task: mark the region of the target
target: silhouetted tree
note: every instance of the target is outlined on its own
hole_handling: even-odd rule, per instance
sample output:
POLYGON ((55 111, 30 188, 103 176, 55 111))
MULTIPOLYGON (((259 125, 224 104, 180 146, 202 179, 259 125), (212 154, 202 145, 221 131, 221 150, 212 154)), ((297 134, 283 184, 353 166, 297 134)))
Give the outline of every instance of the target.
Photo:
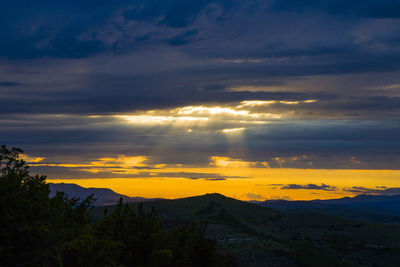
POLYGON ((69 199, 62 193, 58 193, 53 199, 49 198, 49 187, 46 183, 46 177, 41 175, 30 175, 29 169, 24 160, 19 158, 19 154, 23 153, 22 149, 17 148, 7 149, 3 144, 0 148, 0 262, 6 266, 56 266, 62 265, 62 250, 64 244, 82 233, 90 224, 90 207, 93 202, 93 195, 80 203, 78 199, 69 199))
POLYGON ((146 211, 141 204, 135 208, 128 204, 124 204, 120 199, 112 213, 104 212, 104 217, 97 222, 93 222, 91 215, 95 199, 92 195, 83 200, 68 197, 62 192, 58 192, 53 198, 49 198, 49 187, 46 183, 46 177, 41 175, 33 175, 29 174, 29 168, 19 156, 23 151, 18 148, 7 149, 3 144, 0 148, 0 266, 11 266, 166 266, 227 266, 225 258, 217 252, 215 241, 203 237, 204 227, 181 227, 168 231, 163 229, 154 209, 146 211))

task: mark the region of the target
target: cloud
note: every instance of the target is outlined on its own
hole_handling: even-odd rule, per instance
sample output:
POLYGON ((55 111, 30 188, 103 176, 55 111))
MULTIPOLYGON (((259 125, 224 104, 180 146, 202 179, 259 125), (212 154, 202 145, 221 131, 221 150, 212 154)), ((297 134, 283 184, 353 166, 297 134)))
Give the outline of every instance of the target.
POLYGON ((262 200, 266 198, 261 195, 262 194, 257 194, 249 192, 243 195, 243 196, 248 199, 251 200, 262 200))
POLYGON ((239 168, 258 167, 269 167, 268 162, 250 162, 244 161, 240 159, 235 159, 228 157, 215 156, 211 156, 210 158, 211 162, 210 161, 209 165, 217 167, 230 167, 239 168))
POLYGON ((337 190, 336 186, 327 185, 322 183, 321 185, 311 184, 307 184, 303 185, 299 184, 290 184, 284 185, 279 189, 296 189, 315 190, 331 191, 335 191, 337 190))
POLYGON ((158 177, 177 178, 198 179, 203 179, 213 181, 220 181, 228 179, 247 178, 249 177, 239 176, 225 176, 217 174, 211 173, 201 173, 195 172, 197 173, 191 172, 156 172, 155 174, 150 177, 158 177))
POLYGON ((0 120, 1 124, 0 141, 22 147, 33 155, 43 152, 47 160, 75 155, 95 159, 100 155, 126 153, 149 156, 157 162, 172 164, 178 163, 208 166, 211 156, 226 155, 225 164, 235 164, 291 168, 398 169, 400 96, 396 86, 400 83, 400 21, 398 17, 398 1, 386 0, 346 1, 342 0, 270 1, 205 0, 197 1, 170 0, 128 1, 64 1, 57 3, 46 0, 36 0, 33 8, 31 1, 3 2, 0 19, 0 31, 2 35, 0 46, 0 120))
POLYGON ((256 165, 254 164, 256 163, 243 161, 239 159, 232 159, 228 157, 213 156, 209 158, 211 159, 210 165, 218 167, 248 167, 256 165))
POLYGON ((382 18, 399 18, 400 14, 398 11, 400 8, 400 3, 395 0, 356 0, 352 1, 340 0, 307 0, 303 1, 289 0, 276 0, 272 2, 272 7, 278 10, 292 11, 301 12, 310 9, 314 11, 321 11, 330 13, 336 15, 361 16, 384 19, 382 18))
POLYGON ((112 51, 117 53, 132 50, 142 45, 140 41, 147 39, 147 43, 159 43, 166 40, 172 46, 188 44, 190 36, 196 35, 196 30, 187 30, 210 4, 217 5, 221 10, 225 10, 232 6, 231 1, 218 0, 214 1, 202 1, 190 2, 179 0, 158 1, 154 0, 146 1, 133 1, 127 2, 122 0, 93 2, 82 3, 78 1, 69 1, 56 5, 46 0, 35 1, 36 8, 23 8, 29 5, 26 1, 4 4, 2 8, 2 32, 8 37, 0 46, 3 55, 11 59, 47 57, 78 58, 89 57, 107 51, 112 51), (64 19, 61 19, 59 14, 62 14, 64 19))
POLYGON ((21 84, 17 82, 0 82, 0 87, 13 87, 20 86, 21 84))
POLYGON ((169 44, 172 46, 180 46, 185 45, 192 41, 192 38, 199 32, 196 30, 192 30, 185 32, 186 33, 179 34, 168 40, 168 44, 169 44))
POLYGON ((170 113, 173 109, 152 112, 146 112, 118 117, 114 115, 23 115, 11 115, 2 117, 2 128, 0 138, 6 144, 23 147, 28 154, 36 155, 39 153, 51 161, 56 155, 75 155, 83 161, 87 158, 97 159, 101 155, 118 155, 122 152, 132 155, 147 155, 159 163, 174 164, 180 163, 207 166, 212 156, 229 157, 224 161, 245 162, 246 166, 264 167, 262 163, 267 162, 270 167, 300 168, 389 169, 397 169, 396 161, 399 157, 397 152, 400 129, 396 120, 369 121, 357 120, 285 120, 252 118, 245 116, 239 120, 233 115, 209 116, 207 121, 199 120, 205 114, 182 114, 170 113), (231 147, 229 138, 220 130, 246 127, 235 146, 231 147), (160 116, 174 119, 172 120, 156 120, 160 116), (245 155, 241 152, 251 147, 251 152, 245 155), (179 116, 195 118, 187 120, 178 119, 179 116), (157 152, 151 149, 158 147, 157 152), (150 116, 144 119, 143 115, 150 116))
POLYGON ((288 201, 293 199, 292 198, 288 196, 280 196, 272 195, 268 197, 265 199, 270 200, 284 200, 288 201))
POLYGON ((400 195, 400 188, 395 188, 397 187, 391 188, 382 187, 370 188, 356 186, 352 186, 354 187, 344 188, 343 191, 360 194, 364 194, 381 195, 400 195))
POLYGON ((239 133, 245 130, 247 128, 243 127, 239 127, 241 128, 236 128, 224 129, 220 131, 224 133, 226 134, 237 133, 239 133))
POLYGON ((181 164, 173 165, 153 163, 150 157, 144 156, 135 156, 119 155, 115 157, 108 157, 98 158, 94 160, 86 160, 79 162, 75 159, 74 162, 52 163, 48 161, 45 157, 31 157, 27 155, 21 155, 21 158, 28 162, 34 171, 39 171, 44 170, 48 173, 53 174, 53 172, 58 173, 58 178, 132 178, 174 178, 197 179, 202 179, 212 181, 221 181, 229 179, 246 178, 250 178, 243 176, 233 176, 221 175, 216 173, 200 172, 191 172, 185 171, 186 167, 181 164), (183 171, 176 171, 176 169, 181 170, 183 171))
POLYGON ((33 157, 25 154, 21 154, 20 157, 22 159, 28 163, 28 164, 33 163, 37 163, 42 161, 45 160, 45 157, 33 157))
POLYGON ((49 167, 60 167, 65 168, 76 169, 83 172, 95 173, 124 174, 132 174, 139 173, 139 170, 144 169, 152 169, 153 167, 149 166, 144 162, 148 160, 148 157, 144 156, 130 156, 120 155, 114 158, 99 158, 93 161, 86 163, 45 163, 41 161, 45 158, 38 158, 34 159, 32 166, 49 167))

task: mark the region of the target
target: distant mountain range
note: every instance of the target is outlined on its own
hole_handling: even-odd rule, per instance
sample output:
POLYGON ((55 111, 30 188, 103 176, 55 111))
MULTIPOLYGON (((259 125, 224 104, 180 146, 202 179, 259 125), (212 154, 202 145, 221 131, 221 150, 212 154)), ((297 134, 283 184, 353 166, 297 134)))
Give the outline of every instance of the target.
MULTIPOLYGON (((255 204, 285 213, 309 213, 331 215, 358 221, 374 223, 400 223, 400 195, 389 196, 369 195, 361 195, 354 197, 348 197, 337 199, 322 200, 300 201, 273 200, 261 201, 250 201, 255 204)), ((124 198, 124 202, 147 202, 151 201, 162 200, 161 198, 130 197, 125 195, 119 194, 108 188, 85 188, 75 184, 63 183, 49 183, 51 192, 50 195, 51 197, 55 195, 57 191, 65 192, 68 196, 83 199, 92 194, 96 199, 95 206, 111 205, 116 204, 120 198, 124 198)))
MULTIPOLYGON (((116 207, 115 203, 122 197, 127 202, 142 202, 145 210, 155 209, 163 226, 169 229, 185 225, 189 227, 197 226, 206 236, 215 240, 219 250, 236 255, 240 266, 260 267, 265 266, 397 266, 400 261, 400 203, 400 196, 379 196, 361 195, 356 197, 328 200, 298 201, 286 201, 280 200, 251 203, 230 198, 217 194, 212 194, 172 200, 166 199, 152 199, 125 196, 105 188, 86 188, 73 184, 50 184, 51 196, 60 190, 71 196, 83 198, 93 193, 98 200, 93 211, 93 219, 97 220, 112 213, 116 207)), ((134 210, 140 204, 132 203, 134 210)))
MULTIPOLYGON (((207 194, 205 195, 171 200, 167 199, 143 203, 144 210, 155 209, 164 227, 172 230, 179 226, 198 227, 206 236, 215 240, 220 251, 233 254, 237 258, 238 266, 254 267, 275 266, 374 266, 397 267, 400 260, 400 225, 392 224, 373 224, 345 219, 327 214, 307 213, 283 213, 266 207, 216 194, 207 194)), ((94 218, 98 219, 111 214, 116 206, 97 206, 93 212, 94 218)), ((133 209, 136 210, 138 203, 132 203, 133 209)))
POLYGON ((80 198, 81 200, 92 194, 93 194, 96 199, 95 205, 97 206, 108 205, 112 205, 117 203, 120 198, 123 198, 124 202, 146 202, 151 201, 160 200, 160 198, 156 198, 152 199, 153 198, 133 197, 129 197, 125 195, 119 194, 110 189, 106 188, 85 188, 80 186, 76 184, 68 183, 49 183, 50 191, 50 197, 53 197, 57 191, 63 192, 70 197, 80 198))
POLYGON ((337 199, 322 200, 300 201, 273 200, 261 201, 251 201, 253 203, 286 213, 311 213, 328 214, 350 219, 368 222, 387 223, 400 223, 400 195, 387 196, 375 195, 359 195, 355 197, 348 197, 337 199))

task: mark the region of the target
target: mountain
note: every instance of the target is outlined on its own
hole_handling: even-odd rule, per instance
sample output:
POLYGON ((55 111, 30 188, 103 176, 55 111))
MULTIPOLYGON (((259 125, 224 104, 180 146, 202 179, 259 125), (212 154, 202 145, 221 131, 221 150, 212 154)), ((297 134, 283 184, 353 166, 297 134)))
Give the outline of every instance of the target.
POLYGON ((354 197, 353 198, 347 197, 339 199, 321 200, 314 200, 315 203, 318 203, 330 205, 345 205, 349 207, 356 207, 354 208, 363 207, 371 207, 389 209, 395 211, 400 215, 400 195, 392 195, 388 196, 380 195, 366 195, 362 194, 354 197))
POLYGON ((337 199, 322 200, 300 201, 272 200, 268 200, 263 202, 255 201, 251 202, 261 206, 268 207, 286 213, 313 213, 328 214, 350 219, 368 222, 385 223, 400 223, 400 195, 385 196, 377 195, 360 195, 353 197, 348 197, 337 199))
POLYGON ((53 197, 57 191, 63 192, 70 197, 80 198, 81 200, 92 194, 93 194, 96 199, 95 205, 97 206, 108 205, 112 205, 117 203, 120 198, 123 198, 125 202, 145 202, 149 201, 160 200, 161 199, 151 199, 139 197, 129 197, 125 195, 119 194, 110 189, 106 188, 85 188, 80 186, 76 184, 68 183, 48 183, 50 188, 50 197, 53 197))
MULTIPOLYGON (((219 251, 236 254, 239 266, 391 266, 395 266, 400 260, 400 225, 362 223, 345 219, 327 214, 309 213, 284 213, 265 207, 251 203, 241 201, 218 194, 205 194, 207 195, 171 200, 163 200, 141 203, 130 203, 135 207, 142 205, 145 210, 155 208, 164 227, 172 229, 179 226, 197 226, 203 229, 206 236, 216 240, 219 251)), ((94 215, 98 218, 111 212, 116 206, 95 207, 94 215)))
MULTIPOLYGON (((396 198, 387 198, 368 196, 363 196, 333 200, 299 201, 276 201, 259 203, 255 204, 234 199, 216 193, 186 198, 170 200, 164 199, 154 199, 132 198, 118 194, 109 189, 99 188, 85 188, 72 184, 49 184, 53 195, 57 191, 63 191, 68 195, 82 198, 92 193, 100 200, 93 211, 94 219, 110 215, 116 206, 108 204, 115 203, 121 196, 135 208, 142 205, 145 210, 155 209, 164 227, 172 230, 179 226, 196 227, 208 237, 216 240, 218 249, 222 252, 236 255, 238 266, 262 267, 260 266, 396 266, 400 259, 400 225, 393 224, 369 223, 346 219, 332 214, 339 211, 348 215, 357 211, 362 213, 365 208, 371 209, 375 205, 396 201, 396 198), (262 206, 266 204, 276 205, 274 209, 262 206), (286 209, 292 212, 281 211, 286 209), (291 205, 291 208, 284 208, 291 205)), ((392 213, 396 209, 387 209, 392 213)), ((382 208, 373 208, 378 211, 382 208)))

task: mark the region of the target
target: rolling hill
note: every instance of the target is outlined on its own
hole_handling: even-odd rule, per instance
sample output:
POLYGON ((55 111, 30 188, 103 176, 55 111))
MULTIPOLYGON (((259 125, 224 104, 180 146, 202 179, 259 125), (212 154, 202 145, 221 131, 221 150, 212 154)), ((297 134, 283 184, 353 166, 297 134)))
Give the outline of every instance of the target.
MULTIPOLYGON (((284 266, 396 266, 400 259, 400 225, 393 224, 369 223, 346 219, 326 212, 328 206, 332 211, 347 204, 350 210, 362 212, 364 207, 371 207, 375 198, 362 196, 355 198, 348 198, 337 200, 302 202, 290 202, 274 201, 275 208, 264 207, 264 203, 252 203, 241 201, 215 193, 192 197, 172 200, 156 199, 131 198, 116 193, 108 189, 84 188, 69 184, 51 184, 52 195, 57 191, 65 191, 68 195, 82 198, 89 194, 94 193, 100 200, 92 213, 95 220, 111 213, 115 206, 110 204, 114 203, 121 197, 135 207, 142 204, 145 210, 155 209, 165 228, 170 229, 177 227, 191 227, 195 225, 203 230, 206 236, 215 240, 220 251, 232 253, 236 255, 239 266, 284 266), (284 210, 287 205, 292 205, 291 211, 284 210), (316 212, 310 212, 310 205, 316 212)), ((380 206, 390 198, 377 198, 380 206)))
MULTIPOLYGON (((219 194, 205 194, 207 195, 171 200, 163 200, 141 203, 133 203, 129 205, 142 205, 146 209, 156 209, 165 228, 196 225, 204 227, 206 236, 216 240, 220 250, 227 252, 232 252, 238 257, 238 261, 241 266, 397 266, 393 263, 400 262, 400 226, 396 225, 361 223, 330 215, 313 213, 283 213, 272 209, 226 197, 219 194)), ((97 207, 94 212, 96 217, 103 216, 104 209, 108 209, 108 214, 115 206, 97 207)))

